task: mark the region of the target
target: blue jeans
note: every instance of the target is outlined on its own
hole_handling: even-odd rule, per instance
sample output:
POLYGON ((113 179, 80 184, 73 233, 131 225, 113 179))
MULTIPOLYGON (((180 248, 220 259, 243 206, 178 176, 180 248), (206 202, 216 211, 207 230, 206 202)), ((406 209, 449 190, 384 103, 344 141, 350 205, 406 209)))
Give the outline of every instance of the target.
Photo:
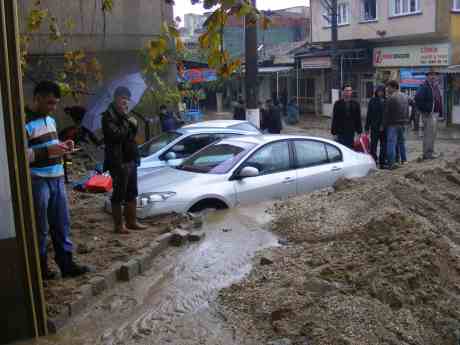
POLYGON ((55 178, 48 178, 32 177, 32 186, 38 234, 39 252, 42 257, 47 255, 47 250, 48 232, 51 236, 55 253, 55 260, 59 267, 64 267, 66 253, 70 253, 73 249, 73 245, 70 239, 70 219, 66 192, 63 177, 55 178))
POLYGON ((405 130, 404 126, 401 125, 397 126, 391 126, 387 128, 387 155, 388 165, 391 166, 395 164, 396 156, 396 152, 398 148, 400 155, 401 161, 407 161, 406 151, 405 144, 405 130))

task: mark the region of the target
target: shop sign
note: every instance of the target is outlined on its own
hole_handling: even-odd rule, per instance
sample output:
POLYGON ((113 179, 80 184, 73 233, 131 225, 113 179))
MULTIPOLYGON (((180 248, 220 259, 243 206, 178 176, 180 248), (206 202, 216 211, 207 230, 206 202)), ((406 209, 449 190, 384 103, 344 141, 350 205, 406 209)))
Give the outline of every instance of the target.
POLYGON ((375 48, 373 52, 373 62, 375 67, 387 67, 432 66, 448 66, 450 63, 450 44, 419 45, 375 48))
POLYGON ((324 57, 311 57, 302 59, 301 64, 302 69, 326 69, 331 68, 331 58, 328 56, 324 57))
POLYGON ((404 68, 400 70, 400 87, 405 88, 416 88, 420 86, 426 79, 426 73, 428 70, 428 68, 410 69, 404 68))

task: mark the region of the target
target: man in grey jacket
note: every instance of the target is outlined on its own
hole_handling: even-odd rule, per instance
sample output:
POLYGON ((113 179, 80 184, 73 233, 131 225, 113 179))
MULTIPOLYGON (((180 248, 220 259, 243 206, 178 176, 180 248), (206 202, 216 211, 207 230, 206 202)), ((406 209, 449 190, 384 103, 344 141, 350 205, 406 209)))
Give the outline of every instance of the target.
POLYGON ((422 115, 424 129, 423 146, 423 159, 432 159, 438 157, 435 153, 435 144, 437 128, 437 120, 443 113, 442 95, 437 82, 438 76, 437 72, 431 69, 427 74, 427 80, 419 88, 415 97, 416 106, 422 115))
POLYGON ((401 162, 403 163, 407 161, 405 143, 405 126, 408 122, 409 114, 409 104, 407 96, 400 92, 399 87, 399 82, 392 80, 386 84, 388 97, 385 107, 383 119, 383 127, 386 128, 387 138, 387 161, 389 170, 395 168, 396 150, 398 147, 400 154, 401 162))

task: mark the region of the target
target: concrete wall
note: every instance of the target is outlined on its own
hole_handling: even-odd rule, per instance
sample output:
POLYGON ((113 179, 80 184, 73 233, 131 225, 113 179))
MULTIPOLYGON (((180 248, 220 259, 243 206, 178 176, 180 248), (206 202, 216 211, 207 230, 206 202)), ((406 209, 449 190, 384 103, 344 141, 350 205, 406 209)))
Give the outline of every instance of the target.
MULTIPOLYGON (((442 20, 438 20, 435 14, 437 11, 437 3, 444 3, 448 0, 420 0, 421 6, 422 14, 390 18, 390 0, 383 1, 377 0, 377 21, 373 22, 361 23, 361 0, 339 0, 339 2, 350 2, 351 6, 350 25, 339 26, 339 40, 346 40, 361 39, 376 40, 380 38, 376 31, 386 31, 385 39, 408 35, 434 34, 437 30, 437 22, 442 23, 442 20)), ((323 10, 321 4, 321 0, 311 0, 312 42, 325 42, 330 41, 331 37, 330 28, 326 28, 326 22, 323 16, 323 10)), ((446 11, 443 16, 448 18, 446 11)))
MULTIPOLYGON (((101 0, 41 0, 42 8, 47 8, 57 17, 63 32, 65 32, 63 23, 71 17, 76 25, 71 36, 66 36, 69 41, 69 49, 77 47, 89 51, 119 51, 136 50, 142 47, 146 40, 160 32, 162 20, 172 21, 173 17, 172 6, 168 5, 162 0, 132 0, 114 1, 113 12, 106 15, 106 27, 104 36, 104 17, 101 7, 101 0)), ((43 44, 46 40, 35 40, 31 48, 31 53, 46 53, 51 54, 62 53, 62 45, 47 47, 43 44)), ((35 0, 19 0, 19 7, 22 32, 25 28, 27 15, 35 0)), ((34 36, 46 35, 46 29, 34 36)))

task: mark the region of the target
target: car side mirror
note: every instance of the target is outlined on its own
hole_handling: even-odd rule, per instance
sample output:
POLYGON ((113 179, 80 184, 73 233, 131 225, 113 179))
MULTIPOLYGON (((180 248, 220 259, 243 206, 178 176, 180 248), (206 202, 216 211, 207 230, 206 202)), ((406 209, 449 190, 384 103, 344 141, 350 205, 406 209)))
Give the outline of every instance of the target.
POLYGON ((185 146, 183 145, 176 145, 173 147, 173 151, 176 153, 180 153, 185 151, 185 146))
POLYGON ((175 152, 169 151, 171 152, 168 152, 165 156, 166 161, 173 160, 177 158, 177 156, 175 152))
POLYGON ((259 175, 260 173, 259 169, 258 169, 254 167, 249 166, 245 167, 239 172, 238 177, 241 179, 251 177, 255 177, 259 175))

